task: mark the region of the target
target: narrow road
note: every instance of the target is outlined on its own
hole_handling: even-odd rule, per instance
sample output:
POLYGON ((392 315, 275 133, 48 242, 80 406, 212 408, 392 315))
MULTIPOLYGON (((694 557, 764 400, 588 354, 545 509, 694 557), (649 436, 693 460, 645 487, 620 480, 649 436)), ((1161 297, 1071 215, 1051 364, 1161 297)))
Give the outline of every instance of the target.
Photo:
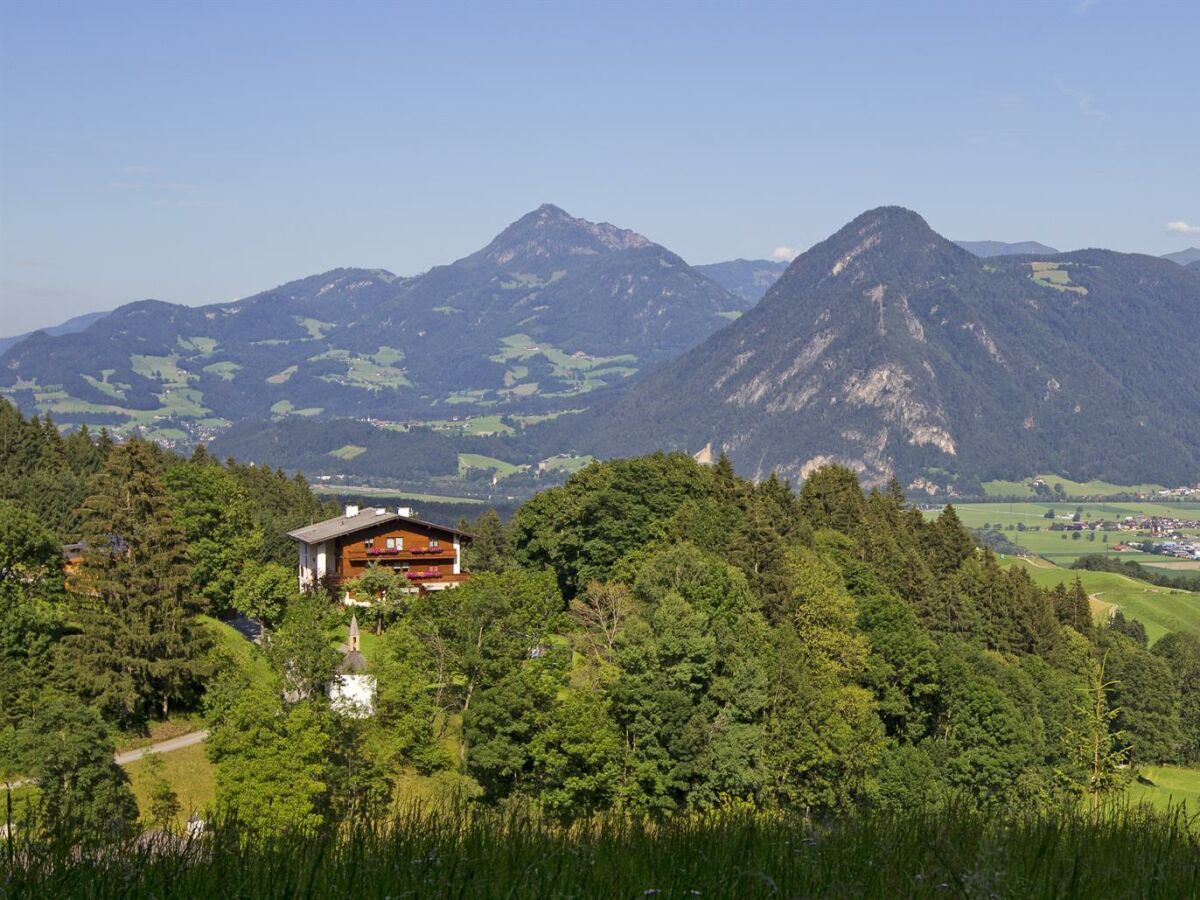
POLYGON ((128 765, 139 760, 152 753, 166 753, 192 746, 205 740, 210 732, 206 729, 186 734, 144 747, 116 754, 113 759, 120 766, 128 765))
MULTIPOLYGON (((208 737, 209 731, 205 729, 182 735, 144 747, 115 754, 114 760, 118 766, 126 766, 154 753, 167 753, 200 743, 208 737)), ((22 779, 10 782, 0 782, 0 787, 7 789, 15 789, 36 783, 36 779, 22 779)))

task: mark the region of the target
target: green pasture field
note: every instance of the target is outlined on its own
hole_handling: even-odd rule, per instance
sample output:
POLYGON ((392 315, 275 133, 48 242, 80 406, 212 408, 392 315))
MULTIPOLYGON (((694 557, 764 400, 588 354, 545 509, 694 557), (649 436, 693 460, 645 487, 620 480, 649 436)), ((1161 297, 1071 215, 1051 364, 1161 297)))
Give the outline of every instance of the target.
POLYGON ((403 358, 403 352, 395 348, 381 346, 377 353, 364 356, 353 354, 346 350, 331 350, 310 358, 310 361, 335 360, 346 364, 347 370, 344 375, 320 375, 324 381, 375 391, 413 386, 402 369, 396 366, 403 358))
POLYGON ((215 768, 206 756, 204 744, 200 743, 169 752, 154 755, 161 763, 161 773, 156 775, 154 771, 155 764, 146 757, 125 766, 142 820, 149 825, 151 791, 158 777, 166 781, 175 793, 180 803, 180 810, 176 818, 176 826, 183 827, 193 812, 203 816, 213 805, 215 793, 215 768))
POLYGON ((1077 575, 1089 595, 1096 602, 1092 605, 1099 616, 1107 615, 1111 606, 1116 604, 1127 618, 1136 619, 1143 624, 1151 643, 1171 631, 1186 631, 1200 636, 1200 594, 1154 586, 1116 573, 1082 570, 1070 570, 1047 565, 1044 561, 1011 558, 1011 564, 1023 567, 1039 586, 1050 588, 1062 583, 1070 586, 1077 575))
POLYGON ((216 375, 226 381, 232 381, 237 371, 242 368, 239 364, 229 361, 222 361, 205 366, 203 371, 216 375))
POLYGON ((344 460, 349 461, 366 452, 367 448, 359 445, 347 444, 335 450, 330 451, 328 455, 344 460))
POLYGON ((540 465, 545 471, 562 470, 568 474, 572 474, 582 469, 595 460, 590 454, 580 456, 557 456, 541 461, 540 465))
POLYGON ((469 468, 494 471, 499 477, 503 478, 522 470, 525 466, 518 466, 493 457, 470 453, 458 453, 458 460, 459 477, 463 477, 469 468))
POLYGON ((166 384, 185 385, 197 376, 179 367, 180 356, 174 353, 168 356, 161 356, 134 354, 130 356, 132 369, 137 374, 150 379, 159 380, 166 384))
POLYGON ((1185 804, 1189 815, 1200 813, 1200 769, 1169 766, 1142 766, 1138 772, 1153 784, 1149 785, 1134 781, 1125 792, 1131 801, 1148 804, 1160 810, 1164 810, 1185 804))
POLYGON ((291 401, 285 399, 277 402, 271 406, 271 411, 275 416, 296 415, 308 417, 320 415, 324 409, 320 407, 297 409, 291 401))
POLYGON ((1071 264, 1049 262, 1033 262, 1029 264, 1032 270, 1031 277, 1037 284, 1060 291, 1077 293, 1085 295, 1089 292, 1085 287, 1072 284, 1068 272, 1059 266, 1071 264))
MULTIPOLYGON (((1070 532, 1052 532, 1047 529, 1055 522, 1066 524, 1078 508, 1082 508, 1082 521, 1106 520, 1111 521, 1134 515, 1187 516, 1195 514, 1187 509, 1185 504, 1160 504, 1148 502, 1133 502, 1125 503, 1070 501, 1056 503, 1042 502, 982 503, 954 505, 959 518, 970 528, 981 528, 986 524, 1001 531, 1012 542, 1061 566, 1068 566, 1081 555, 1104 554, 1144 563, 1172 561, 1171 557, 1134 552, 1117 553, 1110 550, 1114 544, 1144 540, 1150 536, 1132 532, 1082 532, 1076 541, 1070 532), (1043 518, 1048 509, 1053 509, 1059 518, 1052 520, 1043 518), (1022 532, 1016 530, 1017 523, 1023 523, 1027 530, 1022 532)), ((926 511, 927 516, 936 516, 939 510, 926 511)))
POLYGON ((177 336, 177 343, 182 349, 196 353, 203 357, 212 356, 218 347, 218 343, 214 338, 198 336, 190 338, 186 338, 182 336, 177 336))
POLYGON ((995 480, 982 483, 986 495, 1000 497, 1025 496, 1045 503, 1048 498, 1039 498, 1029 484, 1038 478, 1053 488, 1055 484, 1062 484, 1065 497, 1070 498, 1086 496, 1107 496, 1134 493, 1150 493, 1164 489, 1163 485, 1154 484, 1120 485, 1098 480, 1079 482, 1058 476, 1042 474, 1022 481, 995 480))
POLYGON ((336 327, 334 323, 324 322, 315 318, 293 317, 296 322, 308 331, 310 340, 318 340, 323 338, 328 331, 336 327))
MULTIPOLYGON (((542 393, 548 397, 563 397, 589 392, 605 385, 607 376, 628 377, 638 370, 630 364, 637 362, 637 357, 629 354, 609 357, 570 354, 552 345, 541 343, 524 334, 515 334, 501 338, 501 350, 489 358, 493 361, 510 365, 510 372, 516 377, 520 364, 540 355, 551 364, 553 377, 571 384, 564 390, 542 393)), ((523 385, 509 387, 518 396, 525 396, 534 392, 516 393, 523 385)))
POLYGON ((266 378, 266 381, 271 384, 282 384, 289 380, 298 370, 298 365, 291 365, 277 373, 266 378))
POLYGON ((127 390, 132 386, 122 382, 111 382, 110 379, 116 372, 112 369, 101 370, 100 380, 86 374, 82 376, 91 386, 116 400, 123 400, 127 390))
POLYGON ((411 500, 419 502, 478 505, 482 505, 485 501, 476 498, 411 492, 401 489, 356 485, 340 485, 314 484, 311 489, 316 493, 324 495, 371 497, 381 499, 411 500))

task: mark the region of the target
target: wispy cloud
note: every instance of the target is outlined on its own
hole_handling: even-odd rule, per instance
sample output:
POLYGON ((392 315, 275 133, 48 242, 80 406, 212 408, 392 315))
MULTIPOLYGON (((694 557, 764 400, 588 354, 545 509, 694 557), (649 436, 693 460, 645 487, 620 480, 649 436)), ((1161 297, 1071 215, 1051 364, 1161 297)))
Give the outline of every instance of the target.
POLYGON ((1058 88, 1060 92, 1074 100, 1079 112, 1086 117, 1098 119, 1103 119, 1107 117, 1106 113, 1098 108, 1094 96, 1086 91, 1066 85, 1059 81, 1058 88))
POLYGON ((1173 221, 1166 224, 1166 230, 1171 233, 1189 236, 1200 236, 1200 225, 1192 225, 1185 221, 1173 221))
POLYGON ((798 249, 782 245, 775 248, 772 252, 772 258, 779 261, 791 262, 802 252, 798 249))

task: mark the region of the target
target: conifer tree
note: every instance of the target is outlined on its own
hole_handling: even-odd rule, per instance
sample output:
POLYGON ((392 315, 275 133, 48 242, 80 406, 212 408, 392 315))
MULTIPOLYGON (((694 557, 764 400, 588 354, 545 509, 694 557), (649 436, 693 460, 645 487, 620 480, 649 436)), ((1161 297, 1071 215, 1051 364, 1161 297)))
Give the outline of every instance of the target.
POLYGON ((172 702, 191 696, 201 670, 206 643, 194 620, 195 609, 186 595, 189 571, 182 534, 175 523, 154 452, 145 442, 135 439, 114 449, 92 483, 92 492, 82 509, 84 535, 88 546, 74 585, 76 606, 74 617, 81 631, 63 640, 65 676, 109 717, 123 723, 141 722, 156 713, 166 717, 172 702))
POLYGON ((846 534, 853 534, 861 519, 865 500, 857 476, 850 470, 840 465, 830 465, 819 468, 808 477, 798 497, 799 511, 815 529, 832 528, 846 534))
POLYGON ((474 537, 467 549, 466 560, 468 569, 472 572, 499 572, 512 566, 513 562, 511 556, 507 529, 494 509, 489 509, 476 520, 473 527, 474 537))
POLYGON ((1116 687, 1116 682, 1104 680, 1107 655, 1098 661, 1092 660, 1088 668, 1087 683, 1078 711, 1085 726, 1082 730, 1069 732, 1075 744, 1074 750, 1083 767, 1084 781, 1078 785, 1089 798, 1093 823, 1097 822, 1102 797, 1117 791, 1128 781, 1127 763, 1130 750, 1124 743, 1125 733, 1115 726, 1121 712, 1120 708, 1110 708, 1108 696, 1116 687))
POLYGON ((1071 627, 1086 637, 1093 637, 1094 629, 1088 596, 1079 576, 1076 576, 1073 586, 1069 589, 1062 584, 1058 585, 1052 593, 1056 617, 1061 624, 1071 627))

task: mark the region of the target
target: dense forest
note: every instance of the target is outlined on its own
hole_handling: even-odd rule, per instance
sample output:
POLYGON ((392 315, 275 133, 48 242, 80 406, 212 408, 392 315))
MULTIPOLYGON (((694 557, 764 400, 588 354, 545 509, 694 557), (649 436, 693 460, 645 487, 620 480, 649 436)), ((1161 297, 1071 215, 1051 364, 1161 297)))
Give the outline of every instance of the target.
POLYGON ((391 572, 369 571, 357 589, 376 598, 362 622, 374 631, 375 714, 365 719, 338 715, 325 692, 341 660, 331 636, 349 614, 324 593, 298 594, 286 530, 331 514, 302 482, 268 469, 219 462, 199 449, 188 460, 136 439, 119 444, 81 431, 62 438, 55 424, 0 407, 0 777, 37 779, 37 796, 23 807, 22 831, 86 843, 170 822, 171 792, 164 787, 159 814, 139 811, 112 754, 114 737, 185 710, 203 714, 212 730, 205 749, 216 767, 216 812, 264 834, 295 833, 382 814, 414 787, 486 806, 524 802, 559 820, 612 810, 655 817, 748 805, 815 816, 964 804, 980 810, 1044 810, 1066 803, 1099 806, 1145 763, 1200 760, 1200 640, 1174 633, 1149 646, 1136 622, 1095 625, 1081 584, 1046 591, 975 544, 951 507, 929 522, 907 503, 897 484, 865 494, 852 472, 832 465, 812 473, 798 493, 774 475, 754 484, 736 476, 725 457, 706 467, 679 453, 595 463, 523 505, 508 524, 488 512, 473 525, 469 582, 452 591, 413 595, 391 572), (236 610, 263 622, 263 645, 236 652, 215 637, 216 619, 236 610), (60 545, 81 539, 88 545, 78 568, 65 578, 60 545))

